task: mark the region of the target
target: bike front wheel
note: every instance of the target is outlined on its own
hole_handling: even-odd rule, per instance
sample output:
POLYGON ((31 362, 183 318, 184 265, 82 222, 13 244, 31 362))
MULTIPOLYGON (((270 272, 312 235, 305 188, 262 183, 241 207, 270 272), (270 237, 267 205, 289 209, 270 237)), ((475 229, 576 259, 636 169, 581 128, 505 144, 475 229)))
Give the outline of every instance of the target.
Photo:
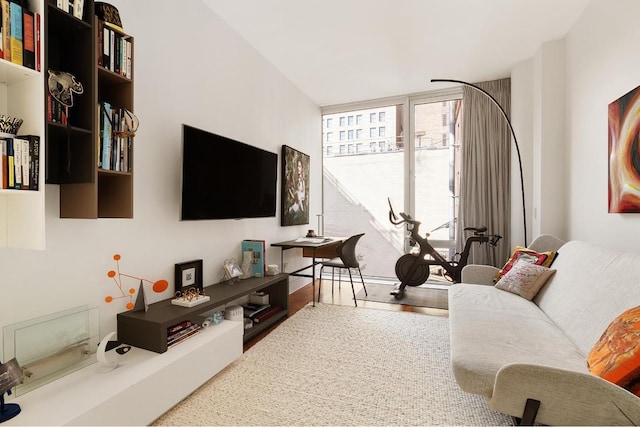
POLYGON ((430 271, 429 266, 423 262, 416 256, 410 254, 406 254, 401 256, 396 263, 395 270, 397 277, 402 281, 400 282, 408 286, 417 286, 422 284, 427 281, 430 271))

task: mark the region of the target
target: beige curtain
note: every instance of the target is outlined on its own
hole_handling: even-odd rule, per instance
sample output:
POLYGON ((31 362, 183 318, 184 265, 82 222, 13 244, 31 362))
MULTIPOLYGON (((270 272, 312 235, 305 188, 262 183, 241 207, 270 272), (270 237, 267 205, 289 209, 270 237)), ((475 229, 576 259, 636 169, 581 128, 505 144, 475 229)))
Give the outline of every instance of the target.
MULTIPOLYGON (((469 263, 503 266, 511 251, 509 231, 510 227, 510 166, 511 134, 507 123, 499 109, 487 95, 469 86, 463 86, 463 122, 462 173, 460 193, 460 207, 458 223, 458 251, 462 250, 465 240, 469 233, 464 231, 464 227, 474 227, 486 226, 489 234, 498 234, 504 237, 495 249, 487 245, 474 244, 469 263)), ((510 79, 499 80, 474 84, 491 94, 509 115, 510 109, 510 79)))

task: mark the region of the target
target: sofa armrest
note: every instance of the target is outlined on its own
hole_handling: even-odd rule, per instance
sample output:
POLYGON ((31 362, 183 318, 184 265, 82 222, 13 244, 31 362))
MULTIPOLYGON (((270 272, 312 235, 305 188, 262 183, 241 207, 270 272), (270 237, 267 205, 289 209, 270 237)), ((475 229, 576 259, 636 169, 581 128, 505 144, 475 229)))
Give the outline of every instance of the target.
POLYGON ((496 377, 493 395, 489 401, 491 407, 496 411, 517 417, 522 417, 527 399, 535 399, 541 403, 535 422, 550 425, 638 425, 640 421, 640 398, 620 387, 599 377, 590 374, 537 365, 521 364, 510 364, 501 368, 496 377))
POLYGON ((462 269, 461 276, 461 282, 471 284, 494 285, 494 279, 498 273, 499 269, 493 266, 483 265, 469 264, 462 269))

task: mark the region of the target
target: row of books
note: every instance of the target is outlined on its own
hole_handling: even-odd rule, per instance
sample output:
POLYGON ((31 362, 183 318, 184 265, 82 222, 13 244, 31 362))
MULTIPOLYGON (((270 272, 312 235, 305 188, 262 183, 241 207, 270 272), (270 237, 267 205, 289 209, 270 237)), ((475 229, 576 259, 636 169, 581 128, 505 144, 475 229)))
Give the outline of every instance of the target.
POLYGON ((243 313, 244 317, 251 320, 252 322, 257 324, 265 321, 282 310, 283 308, 277 305, 272 306, 269 304, 265 304, 247 303, 243 305, 243 313))
POLYGON ((100 121, 100 136, 98 142, 98 151, 99 167, 106 170, 129 172, 132 170, 132 136, 127 136, 127 131, 126 120, 124 120, 125 110, 121 108, 113 108, 109 102, 103 102, 98 105, 100 121))
POLYGON ((199 324, 187 320, 182 322, 167 329, 167 346, 170 347, 177 344, 194 335, 200 332, 201 328, 199 324))
POLYGON ((37 191, 39 187, 40 137, 33 135, 27 135, 10 138, 4 138, 0 139, 0 147, 1 159, 0 163, 1 189, 7 189, 32 190, 37 191))
POLYGON ((0 0, 1 9, 0 32, 2 42, 0 52, 0 57, 16 64, 40 71, 41 67, 41 14, 33 12, 22 6, 22 2, 18 2, 9 0, 0 0))
POLYGON ((66 12, 81 20, 83 19, 84 9, 84 0, 57 0, 57 7, 62 10, 66 12))
POLYGON ((128 36, 124 36, 110 27, 110 24, 100 20, 96 29, 98 38, 98 52, 103 54, 98 54, 98 65, 103 67, 113 72, 128 78, 132 78, 132 44, 128 36))

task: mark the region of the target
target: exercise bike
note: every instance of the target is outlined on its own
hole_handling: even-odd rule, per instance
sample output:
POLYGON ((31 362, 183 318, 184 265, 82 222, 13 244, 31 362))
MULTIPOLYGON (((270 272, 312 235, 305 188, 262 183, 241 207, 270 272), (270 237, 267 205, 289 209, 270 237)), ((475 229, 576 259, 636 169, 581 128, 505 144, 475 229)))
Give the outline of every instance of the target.
POLYGON ((429 232, 424 238, 418 233, 421 222, 415 220, 409 215, 402 212, 398 213, 402 219, 398 219, 389 200, 389 219, 392 224, 397 225, 405 224, 412 240, 419 246, 419 252, 402 255, 395 264, 395 272, 401 283, 390 292, 397 300, 403 297, 406 286, 417 286, 426 282, 430 273, 430 266, 435 265, 441 266, 444 270, 445 277, 455 283, 460 283, 462 270, 467 264, 472 244, 476 242, 480 244, 487 243, 494 247, 503 236, 497 235, 486 235, 487 227, 465 227, 464 230, 474 233, 466 239, 462 253, 457 253, 458 260, 447 261, 428 241, 429 232), (426 258, 428 254, 431 259, 426 258))

